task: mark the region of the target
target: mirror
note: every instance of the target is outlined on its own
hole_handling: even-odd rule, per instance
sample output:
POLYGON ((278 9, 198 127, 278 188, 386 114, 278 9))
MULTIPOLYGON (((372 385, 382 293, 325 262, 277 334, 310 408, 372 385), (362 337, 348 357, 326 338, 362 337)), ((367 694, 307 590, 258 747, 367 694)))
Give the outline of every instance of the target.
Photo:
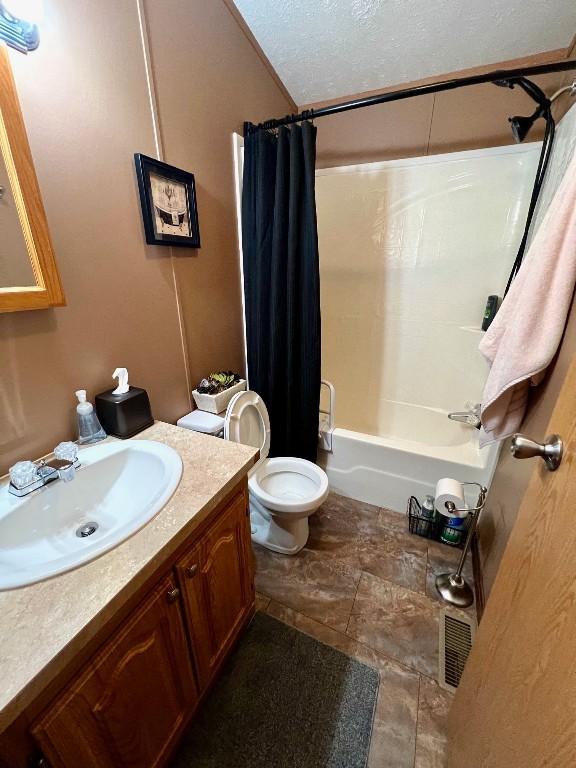
POLYGON ((1 233, 0 244, 0 288, 6 288, 12 286, 22 286, 35 285, 35 279, 22 229, 3 157, 0 156, 0 229, 1 233))
POLYGON ((65 301, 44 210, 6 47, 0 44, 0 312, 37 309, 63 305, 65 301))

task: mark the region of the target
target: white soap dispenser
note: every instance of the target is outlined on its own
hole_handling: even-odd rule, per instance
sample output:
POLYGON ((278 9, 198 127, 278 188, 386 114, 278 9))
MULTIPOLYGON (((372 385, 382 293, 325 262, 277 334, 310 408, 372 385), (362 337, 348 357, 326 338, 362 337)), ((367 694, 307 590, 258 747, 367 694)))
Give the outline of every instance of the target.
POLYGON ((85 444, 94 443, 106 438, 107 436, 99 421, 92 404, 86 398, 86 390, 79 390, 74 393, 79 401, 76 408, 77 412, 78 428, 79 437, 78 441, 80 445, 85 444))

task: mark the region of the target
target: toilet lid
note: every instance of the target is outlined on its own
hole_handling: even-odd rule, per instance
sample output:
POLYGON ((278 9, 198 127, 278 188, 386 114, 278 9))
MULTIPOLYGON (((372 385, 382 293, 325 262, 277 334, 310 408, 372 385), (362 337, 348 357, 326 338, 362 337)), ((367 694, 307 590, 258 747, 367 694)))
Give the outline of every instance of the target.
POLYGON ((237 393, 231 400, 227 409, 224 421, 224 439, 259 449, 260 453, 260 458, 255 467, 268 457, 270 442, 270 428, 268 412, 262 399, 256 392, 248 390, 237 393))

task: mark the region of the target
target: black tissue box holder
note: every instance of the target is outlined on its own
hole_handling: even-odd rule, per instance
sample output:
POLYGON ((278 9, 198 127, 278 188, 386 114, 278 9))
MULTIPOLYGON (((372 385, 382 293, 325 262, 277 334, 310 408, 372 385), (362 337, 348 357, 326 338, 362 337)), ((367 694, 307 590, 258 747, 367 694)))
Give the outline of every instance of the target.
POLYGON ((112 389, 96 395, 95 400, 97 415, 106 433, 124 439, 132 437, 154 423, 147 391, 141 388, 130 386, 128 392, 121 394, 114 395, 112 389))

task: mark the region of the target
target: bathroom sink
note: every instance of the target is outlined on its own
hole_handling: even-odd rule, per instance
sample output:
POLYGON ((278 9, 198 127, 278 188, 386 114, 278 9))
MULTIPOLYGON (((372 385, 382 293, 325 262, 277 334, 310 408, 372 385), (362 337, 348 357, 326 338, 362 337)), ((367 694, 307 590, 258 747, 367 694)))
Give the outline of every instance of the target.
POLYGON ((168 446, 154 441, 129 440, 102 444, 79 449, 78 459, 81 463, 74 479, 68 483, 58 480, 24 498, 18 498, 9 493, 7 482, 0 484, 0 591, 36 582, 77 567, 115 547, 149 522, 162 508, 176 489, 182 473, 182 463, 179 454, 168 446))

